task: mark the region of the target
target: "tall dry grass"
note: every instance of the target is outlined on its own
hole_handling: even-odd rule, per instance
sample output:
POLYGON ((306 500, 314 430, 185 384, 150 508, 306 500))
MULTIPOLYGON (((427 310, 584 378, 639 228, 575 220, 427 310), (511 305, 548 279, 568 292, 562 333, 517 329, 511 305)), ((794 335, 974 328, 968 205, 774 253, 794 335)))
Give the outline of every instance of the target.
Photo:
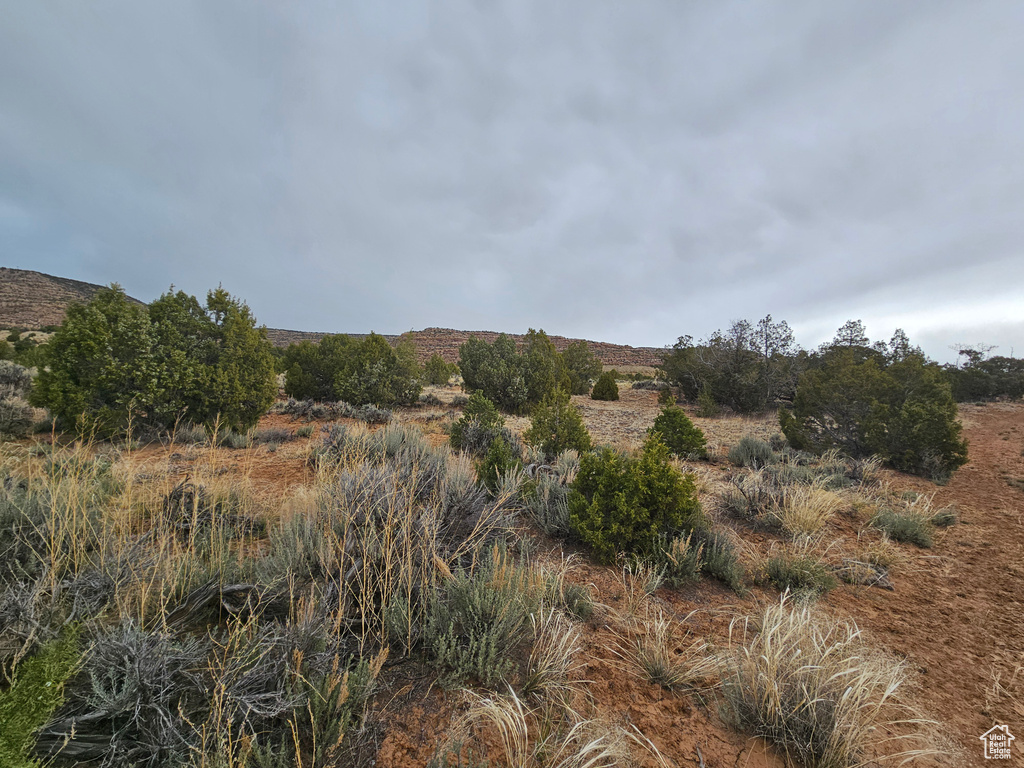
MULTIPOLYGON (((839 621, 814 613, 808 605, 794 606, 785 598, 754 617, 737 618, 731 623, 728 648, 723 658, 722 682, 727 714, 738 726, 770 741, 795 763, 822 768, 850 768, 861 765, 878 745, 882 726, 907 725, 924 722, 906 715, 908 711, 897 703, 896 696, 905 680, 905 671, 899 663, 869 647, 860 630, 852 621, 839 621)), ((890 759, 897 761, 925 754, 926 750, 899 747, 894 751, 887 745, 890 759)), ((898 738, 903 742, 913 741, 913 734, 898 738)))

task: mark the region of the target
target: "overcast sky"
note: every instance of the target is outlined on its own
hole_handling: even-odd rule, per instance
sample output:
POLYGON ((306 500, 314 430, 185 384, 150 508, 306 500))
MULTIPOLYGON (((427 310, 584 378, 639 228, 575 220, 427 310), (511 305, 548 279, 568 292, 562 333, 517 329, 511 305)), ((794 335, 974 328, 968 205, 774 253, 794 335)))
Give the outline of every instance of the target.
POLYGON ((553 333, 637 345, 663 346, 685 333, 700 338, 740 317, 787 319, 805 347, 827 340, 845 319, 862 318, 872 339, 888 338, 898 325, 935 358, 950 359, 949 344, 987 342, 1000 354, 1024 353, 1024 3, 973 0, 750 2, 541 1, 341 2, 0 0, 0 264, 101 283, 117 282, 146 302, 173 284, 199 296, 219 283, 248 302, 261 322, 273 327, 336 332, 398 332, 430 326, 553 333))

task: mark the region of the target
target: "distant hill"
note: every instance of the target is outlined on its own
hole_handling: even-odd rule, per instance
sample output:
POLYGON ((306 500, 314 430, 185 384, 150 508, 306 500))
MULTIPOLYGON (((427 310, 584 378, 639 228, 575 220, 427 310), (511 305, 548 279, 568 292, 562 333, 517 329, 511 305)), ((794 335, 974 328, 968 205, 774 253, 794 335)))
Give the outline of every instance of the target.
MULTIPOLYGON (((32 330, 61 323, 70 304, 76 302, 88 302, 103 286, 32 271, 0 267, 0 328, 22 327, 32 330)), ((492 331, 465 331, 432 327, 414 333, 420 357, 424 361, 436 352, 449 362, 458 361, 458 347, 472 335, 492 343, 500 333, 492 331)), ((657 348, 627 346, 587 340, 591 349, 605 366, 652 366, 660 363, 661 350, 657 348)), ((267 328, 268 337, 275 346, 281 347, 304 340, 317 342, 326 334, 322 333, 267 328)), ((563 350, 576 339, 559 336, 549 336, 558 350, 563 350)), ((396 335, 384 335, 394 345, 400 337, 396 335)), ((509 334, 517 343, 523 340, 523 335, 509 334)), ((356 338, 367 334, 349 334, 356 338)))
MULTIPOLYGON (((491 343, 500 335, 496 331, 468 331, 431 327, 423 330, 410 332, 414 337, 421 361, 438 352, 447 362, 457 362, 459 346, 472 335, 491 343)), ((629 346, 587 340, 590 350, 607 366, 654 366, 660 364, 662 350, 658 348, 629 346)), ((317 342, 326 334, 276 329, 268 329, 268 336, 275 346, 284 346, 302 341, 317 342)), ((559 351, 563 351, 569 344, 580 340, 556 335, 548 336, 559 351)), ((393 346, 401 336, 382 334, 393 346)), ((521 334, 507 334, 518 343, 524 342, 525 336, 521 334)), ((359 339, 366 334, 348 334, 359 339)))
POLYGON ((103 286, 50 275, 34 271, 0 267, 0 327, 8 328, 17 327, 36 329, 62 323, 68 305, 77 302, 88 302, 103 286))

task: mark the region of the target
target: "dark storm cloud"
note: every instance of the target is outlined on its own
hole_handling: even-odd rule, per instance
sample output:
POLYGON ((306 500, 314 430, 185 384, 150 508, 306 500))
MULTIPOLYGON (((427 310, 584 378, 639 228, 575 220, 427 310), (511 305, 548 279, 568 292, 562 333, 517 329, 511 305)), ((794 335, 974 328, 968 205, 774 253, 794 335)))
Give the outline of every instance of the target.
POLYGON ((847 318, 862 318, 876 339, 901 325, 933 355, 948 356, 947 344, 988 341, 1007 351, 1024 329, 1023 283, 1024 201, 1024 10, 1012 3, 609 3, 478 3, 23 2, 0 0, 0 247, 6 264, 101 282, 117 280, 139 298, 151 299, 172 282, 197 294, 219 282, 248 300, 262 321, 274 326, 343 331, 398 331, 432 325, 521 331, 528 327, 625 343, 658 345, 768 313, 789 320, 807 346, 825 340, 847 318))

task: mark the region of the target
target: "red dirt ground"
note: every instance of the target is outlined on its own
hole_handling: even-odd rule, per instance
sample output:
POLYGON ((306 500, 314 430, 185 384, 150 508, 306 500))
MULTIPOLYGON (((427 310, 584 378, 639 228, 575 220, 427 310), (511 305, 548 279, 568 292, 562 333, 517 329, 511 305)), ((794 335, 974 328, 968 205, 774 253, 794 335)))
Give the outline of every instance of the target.
MULTIPOLYGON (((957 504, 962 522, 939 532, 932 550, 900 545, 910 561, 894 569, 895 591, 844 586, 832 592, 818 604, 838 616, 853 618, 873 642, 907 663, 910 704, 924 717, 938 722, 925 728, 927 745, 945 753, 914 760, 913 765, 972 766, 984 764, 979 736, 997 723, 1024 732, 1024 490, 1024 404, 997 404, 961 408, 971 459, 945 487, 895 472, 885 472, 885 480, 898 489, 933 494, 935 507, 957 504)), ((776 766, 784 762, 758 739, 747 738, 724 725, 716 712, 693 698, 665 692, 622 670, 609 649, 615 641, 600 609, 585 631, 585 643, 590 653, 586 673, 595 710, 615 723, 633 725, 650 738, 672 764, 696 766, 698 746, 707 766, 776 766)), ((457 713, 456 697, 436 692, 429 705, 408 710, 396 699, 389 708, 391 727, 378 759, 381 766, 423 765, 433 749, 436 736, 457 713)), ((687 591, 660 590, 657 596, 681 618, 697 608, 695 634, 723 638, 730 618, 778 597, 770 591, 756 588, 744 599, 715 584, 704 583, 687 591)), ((583 564, 578 577, 594 586, 598 600, 613 606, 619 604, 622 590, 611 569, 583 564)))
MULTIPOLYGON (((912 706, 939 725, 929 730, 930 745, 945 753, 921 759, 913 765, 972 766, 984 764, 979 736, 998 722, 1024 736, 1024 459, 1024 403, 961 407, 971 461, 944 487, 898 473, 883 473, 892 487, 933 494, 935 507, 957 504, 962 522, 938 533, 932 550, 900 545, 910 561, 893 569, 894 591, 842 585, 818 603, 838 617, 853 617, 872 642, 907 662, 912 706)), ((614 570, 581 561, 576 578, 591 585, 600 606, 584 629, 588 690, 592 711, 613 724, 635 727, 653 741, 672 766, 699 766, 698 748, 707 767, 777 768, 785 762, 761 741, 733 731, 720 720, 713 695, 702 700, 665 691, 624 670, 614 653, 613 610, 622 606, 622 589, 614 570)), ((376 764, 384 768, 426 765, 444 731, 465 707, 457 694, 444 692, 413 671, 406 680, 399 673, 380 699, 378 715, 387 725, 376 764)), ((779 598, 774 591, 755 588, 743 599, 715 583, 704 582, 690 589, 658 591, 660 604, 681 619, 696 609, 691 625, 695 634, 723 642, 730 618, 779 598)), ((304 457, 312 437, 286 444, 273 453, 263 447, 248 451, 217 450, 217 464, 233 474, 245 475, 268 497, 280 497, 313 479, 304 457)), ((602 407, 585 410, 597 431, 615 432, 624 424, 623 442, 638 439, 657 412, 653 393, 638 393, 619 405, 622 413, 602 407)), ((141 450, 136 458, 165 464, 182 476, 200 457, 174 459, 170 448, 141 450)), ((283 416, 268 416, 260 425, 295 428, 302 425, 283 416)), ((541 543, 556 560, 562 551, 541 543)), ((432 442, 443 442, 443 435, 431 434, 432 442)))

